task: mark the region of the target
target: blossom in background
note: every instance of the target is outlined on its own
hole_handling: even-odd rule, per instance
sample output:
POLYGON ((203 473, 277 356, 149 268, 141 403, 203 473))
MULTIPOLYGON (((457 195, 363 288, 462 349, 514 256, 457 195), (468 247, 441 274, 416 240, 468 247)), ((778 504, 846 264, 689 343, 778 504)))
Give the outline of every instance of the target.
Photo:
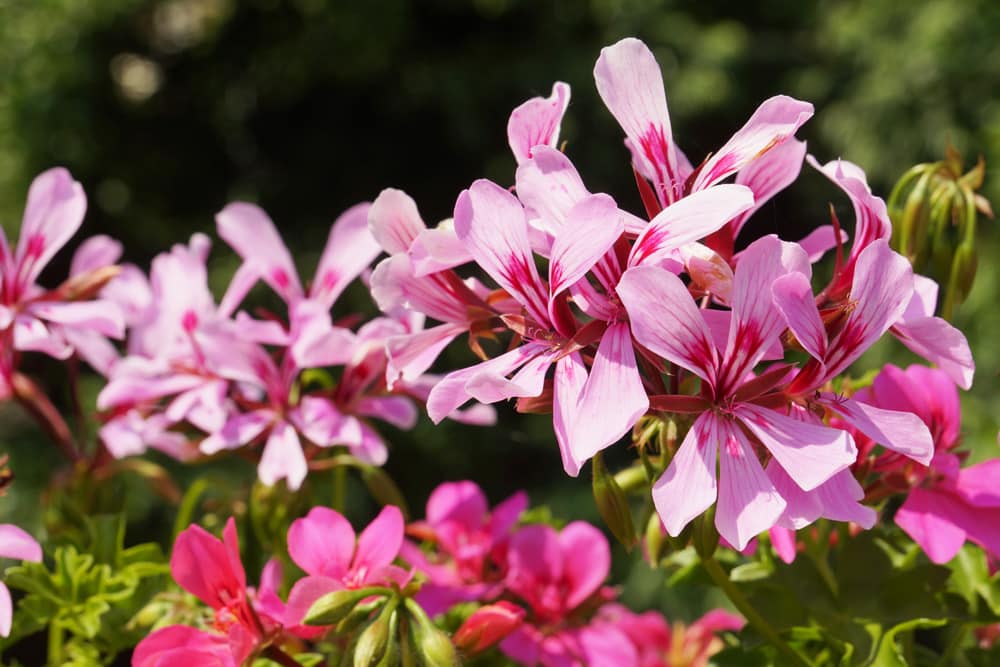
POLYGON ((322 596, 333 591, 360 589, 378 586, 405 585, 411 574, 394 564, 403 541, 404 523, 401 511, 396 506, 385 506, 380 513, 357 537, 351 525, 339 512, 323 507, 314 507, 306 517, 298 519, 290 526, 287 539, 290 558, 308 575, 295 583, 290 592, 285 617, 286 624, 291 626, 300 624, 313 604, 322 596))
POLYGON ((506 573, 507 551, 511 532, 522 512, 527 508, 528 500, 525 492, 517 492, 490 510, 485 495, 473 481, 445 482, 434 490, 428 499, 425 520, 410 523, 406 530, 410 536, 431 544, 433 550, 426 552, 413 542, 404 541, 400 556, 429 579, 421 588, 416 599, 431 616, 442 612, 458 602, 495 600, 503 589, 503 578, 506 573))
MULTIPOLYGON (((87 201, 81 185, 64 168, 53 168, 38 175, 30 186, 17 245, 12 251, 4 234, 0 230, 0 330, 3 334, 3 352, 0 370, 8 386, 14 369, 13 351, 36 351, 62 360, 71 356, 79 344, 86 358, 94 335, 121 339, 124 334, 124 320, 114 302, 94 297, 103 285, 114 276, 117 253, 96 252, 86 258, 86 248, 74 263, 76 269, 69 279, 55 289, 45 289, 36 282, 43 269, 80 228, 86 211, 87 201)), ((114 245, 113 240, 101 238, 88 247, 97 251, 96 245, 114 245)), ((93 359, 99 371, 104 365, 98 352, 93 359)))
POLYGON ((552 667, 630 667, 638 664, 636 649, 623 631, 614 624, 593 613, 608 597, 601 588, 610 570, 610 549, 603 533, 589 524, 577 521, 569 524, 560 531, 546 525, 529 525, 520 529, 511 537, 508 555, 508 571, 505 581, 507 590, 526 604, 528 613, 523 623, 499 645, 503 653, 522 665, 552 667))
POLYGON ((934 436, 936 453, 929 465, 915 465, 889 452, 877 454, 871 450, 877 441, 863 442, 858 467, 877 472, 887 492, 906 492, 905 499, 893 519, 926 553, 934 563, 944 563, 952 559, 967 539, 978 544, 995 556, 1000 554, 1000 490, 996 487, 1000 474, 1000 460, 994 459, 963 468, 960 463, 965 456, 954 451, 959 443, 960 411, 957 389, 954 382, 944 370, 912 365, 904 370, 887 364, 874 379, 871 387, 856 393, 856 400, 883 408, 910 411, 922 419, 934 436))
MULTIPOLYGON (((12 524, 0 524, 0 557, 36 562, 40 562, 42 558, 42 550, 38 542, 24 530, 12 524)), ((8 588, 0 580, 0 636, 6 637, 10 635, 13 613, 12 602, 8 588)))
POLYGON ((721 609, 711 611, 688 625, 680 622, 669 623, 659 612, 651 611, 637 614, 618 604, 604 605, 601 611, 602 617, 618 626, 634 644, 638 653, 638 667, 707 667, 710 658, 724 647, 723 641, 717 636, 720 631, 740 631, 745 623, 743 618, 721 609))

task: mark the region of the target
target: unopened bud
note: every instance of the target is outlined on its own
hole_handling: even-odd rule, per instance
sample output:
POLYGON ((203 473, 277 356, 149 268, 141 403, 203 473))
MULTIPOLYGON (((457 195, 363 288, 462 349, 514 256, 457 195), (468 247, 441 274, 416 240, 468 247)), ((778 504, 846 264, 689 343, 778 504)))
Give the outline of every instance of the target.
POLYGON ((713 557, 720 541, 720 537, 715 525, 715 507, 714 505, 695 520, 693 532, 693 542, 696 552, 703 560, 707 560, 713 557))
POLYGON ((353 661, 353 667, 376 667, 382 660, 388 650, 393 627, 395 626, 396 607, 398 603, 398 598, 386 604, 376 617, 361 633, 354 650, 353 661))
POLYGON ((373 589, 360 589, 358 590, 339 590, 324 595, 314 602, 306 614, 303 622, 307 625, 314 625, 323 626, 338 623, 346 617, 358 604, 362 600, 373 595, 373 589))
POLYGON ((58 287, 56 292, 61 300, 68 301, 88 300, 94 298, 105 285, 121 273, 121 266, 111 265, 98 268, 69 278, 58 287))
POLYGON ((500 601, 483 607, 473 613, 454 634, 453 639, 455 645, 464 652, 471 655, 481 652, 503 640, 520 626, 525 616, 525 611, 516 605, 506 601, 500 601))
POLYGON ((443 631, 436 627, 423 610, 413 599, 406 599, 406 608, 410 615, 411 622, 410 626, 416 651, 424 667, 456 667, 461 664, 459 660, 454 646, 448 636, 443 631))
POLYGON ((599 511, 604 521, 616 538, 627 550, 631 550, 638 541, 627 496, 605 465, 601 453, 596 453, 592 459, 592 472, 593 476, 592 485, 594 498, 599 511))
POLYGON ((659 563, 665 542, 664 538, 665 536, 661 521, 657 513, 653 511, 647 523, 644 536, 645 540, 646 556, 651 567, 656 567, 659 563))

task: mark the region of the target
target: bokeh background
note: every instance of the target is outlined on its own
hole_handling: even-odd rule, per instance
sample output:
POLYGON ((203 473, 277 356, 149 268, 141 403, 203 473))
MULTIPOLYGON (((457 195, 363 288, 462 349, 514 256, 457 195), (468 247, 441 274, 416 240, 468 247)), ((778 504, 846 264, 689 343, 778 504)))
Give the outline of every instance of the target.
MULTIPOLYGON (((595 93, 591 70, 601 47, 633 34, 652 46, 663 69, 676 139, 695 163, 725 142, 764 98, 781 92, 814 102, 817 114, 800 133, 821 162, 841 156, 865 167, 875 190, 885 196, 895 179, 913 163, 939 159, 949 141, 971 160, 982 154, 987 160, 986 196, 1000 203, 1000 52, 1000 4, 992 0, 705 1, 637 0, 365 0, 0 0, 0 219, 9 233, 17 228, 28 182, 41 169, 64 164, 85 185, 91 204, 81 237, 106 233, 124 241, 127 259, 146 267, 153 255, 199 231, 213 230, 213 214, 234 198, 256 201, 272 214, 307 277, 337 213, 390 185, 414 196, 429 223, 450 216, 457 193, 479 176, 511 184, 515 164, 505 143, 509 110, 529 97, 548 94, 554 80, 567 81, 574 91, 561 136, 591 190, 610 192, 624 206, 641 211, 620 130, 595 93)), ((587 472, 574 481, 563 474, 547 417, 516 415, 510 406, 499 406, 501 422, 491 430, 423 422, 411 433, 383 430, 394 443, 387 468, 419 513, 429 490, 445 479, 474 478, 495 502, 521 487, 562 517, 596 520, 587 472)), ((966 398, 965 435, 977 458, 995 455, 999 408, 996 377, 1000 363, 996 232, 991 223, 983 224, 979 280, 956 322, 970 337, 979 367, 975 388, 966 398)), ((40 526, 46 501, 41 490, 62 461, 13 405, 0 407, 0 450, 9 451, 18 482, 0 507, 0 518, 40 526)), ((827 220, 830 201, 850 227, 850 205, 825 179, 806 168, 798 184, 758 214, 751 229, 759 233, 779 231, 794 239, 827 220)), ((118 498, 131 517, 129 541, 167 538, 174 512, 135 478, 118 498)), ((666 596, 634 556, 617 564, 635 606, 661 605, 673 616, 693 614, 704 601, 666 596)), ((175 469, 183 483, 207 474, 217 494, 235 496, 254 471, 231 460, 195 471, 175 469)), ((222 287, 236 265, 234 254, 219 242, 212 257, 213 280, 222 287)), ((57 401, 67 401, 59 367, 39 359, 34 370, 49 379, 57 401)), ((914 361, 894 341, 875 350, 869 360, 914 361)), ((374 308, 359 288, 339 307, 343 311, 374 308)), ((71 253, 65 251, 50 270, 54 280, 65 273, 71 253)), ((91 401, 101 383, 90 378, 85 393, 91 401)), ((452 365, 472 358, 457 350, 452 365)))

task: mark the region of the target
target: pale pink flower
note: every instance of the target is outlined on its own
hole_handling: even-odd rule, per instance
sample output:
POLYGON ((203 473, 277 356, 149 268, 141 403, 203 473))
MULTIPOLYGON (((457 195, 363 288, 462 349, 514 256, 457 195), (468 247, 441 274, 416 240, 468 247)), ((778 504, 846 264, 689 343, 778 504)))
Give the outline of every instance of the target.
MULTIPOLYGON (((42 550, 38 542, 24 530, 12 524, 0 524, 0 557, 16 559, 25 561, 38 562, 42 561, 42 550)), ((10 634, 13 612, 12 602, 9 590, 0 580, 0 636, 6 637, 10 634)))

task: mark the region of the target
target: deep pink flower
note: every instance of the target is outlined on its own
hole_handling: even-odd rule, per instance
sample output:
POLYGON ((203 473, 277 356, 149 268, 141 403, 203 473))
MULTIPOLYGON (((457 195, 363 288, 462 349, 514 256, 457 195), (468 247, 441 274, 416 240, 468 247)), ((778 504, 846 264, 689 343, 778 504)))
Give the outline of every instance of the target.
POLYGON ((639 667, 707 667, 710 657, 723 648, 723 643, 716 635, 721 631, 739 631, 746 623, 741 617, 721 609, 711 611, 689 625, 677 621, 670 625, 660 612, 650 611, 637 614, 618 604, 608 604, 601 609, 602 617, 622 629, 635 646, 639 656, 639 667))
POLYGON ((425 520, 411 523, 407 530, 410 535, 434 544, 435 550, 429 555, 412 542, 404 542, 400 555, 414 567, 428 575, 429 579, 421 588, 416 599, 431 616, 444 611, 456 603, 474 600, 488 601, 494 599, 501 592, 507 559, 506 551, 511 530, 529 502, 523 492, 516 493, 489 511, 488 503, 481 489, 470 480, 440 484, 432 493, 427 504, 425 520))
POLYGON ((314 602, 324 595, 337 590, 366 588, 376 586, 404 585, 409 579, 410 574, 393 564, 403 541, 404 523, 401 511, 396 506, 386 506, 374 520, 357 537, 349 522, 338 512, 324 507, 314 507, 306 517, 294 521, 289 530, 287 539, 290 558, 309 575, 295 583, 289 595, 285 618, 286 625, 292 626, 299 625, 314 602))
POLYGON ((589 616, 587 607, 601 604, 599 592, 610 568, 610 549, 604 535, 590 524, 573 521, 559 532, 546 525, 529 525, 518 530, 511 538, 509 550, 509 569, 506 580, 508 590, 528 604, 529 613, 524 623, 501 643, 501 650, 512 659, 525 666, 540 665, 547 667, 629 667, 637 664, 636 650, 623 632, 613 624, 589 616))
POLYGON ((460 626, 453 636, 453 640, 456 646, 466 654, 475 654, 481 652, 494 645, 508 636, 520 626, 525 616, 524 610, 510 602, 500 601, 479 608, 460 626))

